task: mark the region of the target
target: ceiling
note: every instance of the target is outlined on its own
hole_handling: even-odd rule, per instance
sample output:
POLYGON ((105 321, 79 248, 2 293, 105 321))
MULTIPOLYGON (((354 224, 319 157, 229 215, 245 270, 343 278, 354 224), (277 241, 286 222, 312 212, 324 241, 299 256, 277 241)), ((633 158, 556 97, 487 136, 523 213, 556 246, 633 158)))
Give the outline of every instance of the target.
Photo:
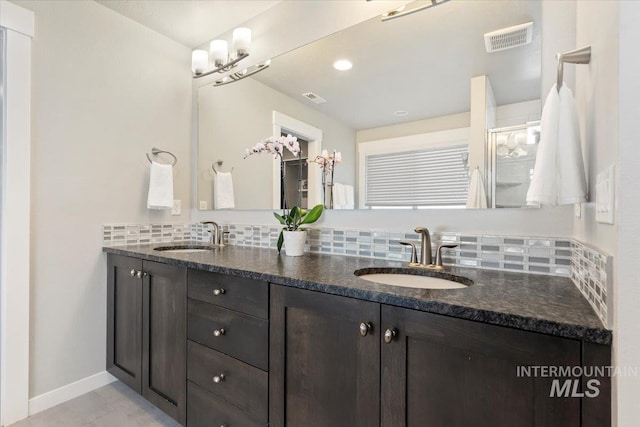
POLYGON ((358 130, 469 111, 471 78, 480 75, 489 76, 498 106, 540 98, 541 54, 541 3, 524 0, 453 1, 401 18, 384 22, 374 18, 273 59, 270 68, 253 78, 358 130), (484 33, 523 23, 534 20, 533 42, 527 45, 494 53, 486 53, 484 45, 484 33), (343 72, 335 70, 332 65, 339 58, 347 58, 353 62, 353 69, 343 72), (313 92, 328 101, 317 106, 300 95, 306 92, 313 92), (399 110, 408 111, 407 116, 397 117, 392 113, 399 110))
POLYGON ((106 7, 170 38, 190 48, 199 46, 232 29, 281 2, 283 0, 94 0, 106 7))

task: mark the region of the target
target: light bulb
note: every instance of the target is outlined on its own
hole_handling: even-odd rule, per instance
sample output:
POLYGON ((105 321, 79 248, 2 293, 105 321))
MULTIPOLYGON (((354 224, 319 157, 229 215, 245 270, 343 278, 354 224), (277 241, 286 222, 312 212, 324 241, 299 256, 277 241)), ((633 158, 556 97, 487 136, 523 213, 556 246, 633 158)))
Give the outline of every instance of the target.
POLYGON ((194 50, 192 53, 192 70, 194 74, 198 75, 204 73, 207 68, 208 64, 208 53, 204 50, 194 50))
POLYGON ((233 32, 233 50, 239 55, 244 54, 249 52, 251 41, 251 29, 243 27, 238 27, 233 32))
POLYGON ((213 40, 210 44, 211 59, 213 63, 216 68, 222 66, 228 62, 228 45, 227 41, 223 40, 213 40))

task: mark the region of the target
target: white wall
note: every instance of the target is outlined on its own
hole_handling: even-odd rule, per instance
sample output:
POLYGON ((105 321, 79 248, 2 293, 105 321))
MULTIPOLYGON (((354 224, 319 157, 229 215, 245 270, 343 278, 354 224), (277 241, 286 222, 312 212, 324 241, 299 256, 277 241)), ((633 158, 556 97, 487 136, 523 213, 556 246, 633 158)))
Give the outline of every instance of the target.
MULTIPOLYGON (((620 211, 616 216, 615 225, 597 223, 595 219, 595 193, 596 175, 611 164, 618 164, 620 154, 618 150, 619 130, 619 95, 627 90, 620 85, 619 78, 621 68, 619 63, 620 29, 621 3, 604 0, 580 1, 576 3, 576 46, 591 45, 593 50, 590 65, 567 65, 566 68, 575 68, 576 78, 575 96, 583 141, 583 151, 586 167, 590 202, 582 204, 582 217, 574 219, 574 237, 594 246, 613 256, 613 289, 607 296, 609 327, 613 329, 613 340, 612 363, 617 366, 621 365, 620 352, 621 345, 634 345, 622 338, 618 333, 623 323, 631 322, 637 324, 632 313, 619 313, 618 304, 628 304, 635 300, 621 301, 619 270, 622 261, 618 256, 619 225, 620 211)), ((635 423, 623 423, 618 411, 632 411, 633 405, 622 406, 620 399, 631 397, 621 393, 619 378, 615 377, 612 380, 613 397, 612 401, 613 425, 627 426, 635 423)), ((629 198, 633 193, 619 195, 629 198)), ((618 183, 617 192, 621 189, 618 183)), ((631 365, 637 364, 637 359, 631 365)))
MULTIPOLYGON (((343 160, 335 170, 335 181, 355 186, 356 176, 355 164, 356 160, 355 131, 346 125, 256 80, 249 78, 240 83, 217 87, 210 85, 199 89, 198 201, 208 201, 209 210, 212 206, 213 192, 213 173, 211 169, 211 163, 219 159, 224 160, 223 171, 228 171, 233 167, 235 205, 240 209, 267 208, 272 206, 272 156, 266 154, 254 155, 243 160, 245 148, 250 148, 258 142, 273 134, 273 110, 322 130, 323 136, 322 149, 341 151, 343 160)), ((314 164, 310 164, 310 168, 319 168, 314 164)))
MULTIPOLYGON (((638 184, 640 180, 640 148, 638 144, 638 119, 640 115, 640 105, 638 101, 640 94, 640 59, 638 55, 638 42, 640 38, 640 2, 620 2, 619 55, 619 87, 618 169, 617 238, 617 268, 615 292, 615 312, 614 351, 615 363, 619 366, 638 366, 640 359, 640 333, 638 311, 640 304, 640 288, 638 284, 638 256, 640 245, 640 222, 637 215, 640 210, 640 198, 638 198, 638 184)), ((637 403, 640 399, 640 379, 636 377, 617 378, 617 397, 614 408, 618 426, 629 426, 637 424, 640 414, 640 407, 637 403)), ((609 142, 605 138, 600 144, 608 146, 609 142)))
POLYGON ((155 146, 174 152, 179 159, 175 172, 175 195, 185 207, 190 205, 190 125, 191 103, 190 50, 92 1, 18 1, 19 5, 36 12, 36 34, 33 44, 31 243, 31 398, 104 370, 106 349, 106 258, 101 252, 101 224, 107 222, 188 222, 188 210, 179 217, 171 217, 167 212, 151 212, 146 209, 146 189, 148 181, 148 162, 144 154, 155 146))

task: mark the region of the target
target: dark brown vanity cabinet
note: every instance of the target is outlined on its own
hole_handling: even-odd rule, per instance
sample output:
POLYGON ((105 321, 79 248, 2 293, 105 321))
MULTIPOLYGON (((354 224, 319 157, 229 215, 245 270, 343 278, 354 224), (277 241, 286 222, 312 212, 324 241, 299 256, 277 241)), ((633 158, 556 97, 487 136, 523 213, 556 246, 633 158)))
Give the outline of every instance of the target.
POLYGON ((186 283, 187 269, 113 254, 108 254, 107 336, 107 370, 117 378, 141 394, 156 406, 184 425, 186 418, 186 283))
POLYGON ((269 322, 268 318, 269 300, 269 283, 250 279, 197 270, 189 270, 188 287, 188 322, 187 423, 188 427, 233 426, 251 427, 267 425, 268 419, 269 322))
MULTIPOLYGON (((607 391, 598 400, 575 397, 549 397, 552 378, 518 376, 518 366, 579 366, 587 361, 584 343, 578 341, 320 293, 271 285, 270 401, 270 427, 354 426, 409 427, 437 426, 456 427, 569 427, 607 425, 609 396, 607 391)), ((607 356, 598 361, 606 366, 607 356)), ((608 348, 601 346, 602 356, 608 348)))
POLYGON ((535 427, 580 427, 580 398, 549 398, 552 379, 518 376, 518 366, 581 366, 581 343, 577 341, 438 315, 382 305, 381 398, 381 426, 453 426, 495 427, 502 426, 535 427))
POLYGON ((315 292, 272 285, 271 290, 270 375, 270 401, 269 426, 316 427, 324 426, 364 427, 379 426, 380 372, 380 304, 315 292))

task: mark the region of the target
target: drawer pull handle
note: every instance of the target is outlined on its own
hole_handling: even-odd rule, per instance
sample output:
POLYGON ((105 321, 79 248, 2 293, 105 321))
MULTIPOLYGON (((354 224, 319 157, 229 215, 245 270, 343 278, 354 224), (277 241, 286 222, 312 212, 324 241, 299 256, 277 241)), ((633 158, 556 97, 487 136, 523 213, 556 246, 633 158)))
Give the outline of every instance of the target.
POLYGON ((214 376, 212 379, 214 383, 219 383, 225 380, 225 376, 224 374, 221 374, 214 376))
POLYGON ((225 331, 222 327, 221 329, 215 330, 213 331, 213 335, 217 337, 225 335, 225 331))
POLYGON ((214 289, 213 292, 214 295, 217 296, 224 294, 226 293, 225 289, 221 288, 219 289, 214 289))
POLYGON ((391 343, 394 338, 396 337, 397 333, 398 332, 394 329, 388 329, 385 331, 384 338, 385 343, 391 343))
POLYGON ((369 333, 372 327, 372 326, 370 323, 366 322, 362 322, 359 327, 360 335, 364 337, 369 333))

